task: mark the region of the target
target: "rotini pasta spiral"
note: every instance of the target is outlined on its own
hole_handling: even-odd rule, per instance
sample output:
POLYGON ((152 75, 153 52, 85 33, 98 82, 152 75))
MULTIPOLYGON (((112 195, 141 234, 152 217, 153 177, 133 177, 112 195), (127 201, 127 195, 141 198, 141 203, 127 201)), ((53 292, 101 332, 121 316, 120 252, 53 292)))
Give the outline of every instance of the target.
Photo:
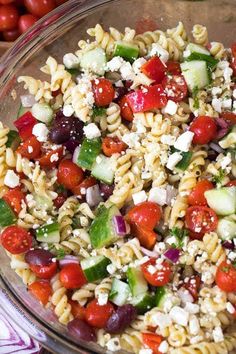
POLYGON ((199 24, 194 25, 192 32, 193 36, 193 37, 196 43, 205 46, 208 42, 208 34, 207 29, 206 27, 199 24))
POLYGON ((9 131, 9 128, 4 127, 1 121, 0 124, 0 187, 3 187, 4 185, 4 179, 6 172, 6 145, 7 139, 8 141, 7 135, 9 131))
POLYGON ((221 244, 220 240, 218 236, 215 232, 210 232, 212 233, 205 234, 203 238, 203 241, 205 249, 206 250, 211 262, 213 263, 220 264, 226 258, 226 254, 224 249, 221 245, 221 244))
POLYGON ((52 279, 51 283, 52 283, 53 294, 51 298, 51 304, 55 306, 54 311, 57 316, 60 323, 65 324, 66 324, 73 319, 73 317, 71 313, 71 306, 68 302, 68 298, 66 294, 67 290, 62 285, 60 281, 58 276, 56 276, 52 279))
POLYGON ((72 233, 72 219, 75 213, 76 208, 78 204, 78 200, 74 197, 69 197, 60 208, 59 210, 58 221, 60 225, 60 229, 61 241, 63 241, 67 239, 72 233))
POLYGON ((94 291, 96 287, 96 284, 90 283, 83 285, 82 287, 74 292, 72 296, 72 300, 76 301, 82 306, 84 306, 87 302, 88 300, 94 296, 94 291))

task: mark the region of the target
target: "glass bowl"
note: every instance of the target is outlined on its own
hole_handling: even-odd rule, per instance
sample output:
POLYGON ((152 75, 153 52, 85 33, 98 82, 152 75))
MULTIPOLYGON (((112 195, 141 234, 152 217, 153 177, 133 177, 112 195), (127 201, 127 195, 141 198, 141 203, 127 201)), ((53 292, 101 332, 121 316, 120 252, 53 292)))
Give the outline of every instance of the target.
MULTIPOLYGON (((10 125, 15 118, 20 104, 20 96, 23 92, 22 86, 17 84, 17 76, 22 75, 30 75, 40 79, 45 75, 38 70, 45 62, 50 54, 61 63, 64 53, 76 51, 78 40, 86 38, 86 29, 100 23, 107 28, 112 25, 122 31, 126 25, 134 29, 142 23, 155 24, 156 28, 165 29, 176 26, 179 21, 183 21, 189 32, 194 24, 199 23, 207 26, 209 33, 210 40, 222 41, 226 46, 235 41, 236 33, 236 0, 207 0, 203 1, 167 0, 91 0, 84 1, 71 0, 42 19, 28 32, 16 42, 14 46, 2 57, 0 64, 0 116, 2 121, 10 125)), ((43 308, 27 291, 21 279, 10 269, 9 260, 4 250, 0 246, 0 305, 12 319, 45 347, 56 353, 101 353, 105 351, 97 345, 80 342, 75 342, 64 326, 60 325, 51 311, 43 308)))

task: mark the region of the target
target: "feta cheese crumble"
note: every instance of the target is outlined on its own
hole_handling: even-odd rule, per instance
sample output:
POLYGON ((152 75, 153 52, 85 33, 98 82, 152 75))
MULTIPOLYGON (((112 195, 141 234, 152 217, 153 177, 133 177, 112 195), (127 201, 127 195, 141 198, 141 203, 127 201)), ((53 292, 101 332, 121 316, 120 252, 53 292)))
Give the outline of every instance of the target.
POLYGON ((35 124, 32 130, 32 134, 36 137, 39 142, 46 142, 47 140, 48 135, 49 131, 47 127, 44 123, 39 123, 35 124))
POLYGON ((147 195, 145 191, 143 189, 142 191, 135 193, 132 195, 133 201, 135 205, 136 205, 147 200, 147 195))
POLYGON ((5 176, 4 180, 4 184, 9 187, 12 188, 14 188, 20 185, 20 179, 18 175, 12 170, 8 170, 5 176))
POLYGON ((84 129, 84 133, 86 137, 86 138, 91 139, 93 139, 101 136, 101 133, 99 129, 95 123, 89 123, 88 125, 84 126, 83 131, 84 129))
POLYGON ((153 43, 152 46, 151 51, 149 53, 150 56, 154 56, 156 55, 160 58, 163 63, 166 63, 168 61, 169 57, 169 52, 162 47, 162 46, 157 43, 153 43))
POLYGON ((174 147, 179 150, 186 152, 188 152, 191 146, 194 135, 194 133, 190 131, 187 131, 185 132, 179 136, 174 144, 174 147))
POLYGON ((170 100, 168 100, 167 105, 162 109, 162 113, 165 114, 173 115, 177 112, 178 106, 174 101, 170 100))
POLYGON ((64 55, 63 59, 63 63, 67 69, 74 69, 79 67, 79 63, 80 63, 79 59, 75 54, 71 53, 68 53, 64 55))
POLYGON ((167 193, 166 189, 158 187, 153 187, 149 192, 148 202, 149 201, 154 202, 162 206, 166 204, 167 197, 167 193))
POLYGON ((176 165, 182 160, 182 156, 179 152, 175 152, 169 156, 167 163, 167 165, 166 165, 168 169, 173 170, 176 165))
POLYGON ((176 323, 183 326, 187 326, 189 319, 189 313, 185 310, 178 306, 174 306, 170 311, 169 315, 172 320, 176 323))

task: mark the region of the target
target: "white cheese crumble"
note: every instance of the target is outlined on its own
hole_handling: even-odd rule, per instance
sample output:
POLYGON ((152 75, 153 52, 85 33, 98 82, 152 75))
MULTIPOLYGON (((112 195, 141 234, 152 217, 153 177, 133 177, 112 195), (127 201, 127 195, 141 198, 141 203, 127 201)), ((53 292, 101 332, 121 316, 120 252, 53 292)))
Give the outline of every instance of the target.
POLYGON ((50 162, 53 163, 54 161, 58 161, 59 160, 59 156, 58 153, 54 153, 56 154, 52 154, 50 158, 50 162))
POLYGON ((191 315, 189 321, 189 328, 190 334, 195 335, 197 335, 198 334, 200 330, 200 326, 198 318, 195 315, 191 315))
POLYGON ((49 131, 46 125, 42 123, 39 123, 35 124, 32 130, 32 134, 36 137, 39 142, 46 142, 47 140, 48 135, 49 131))
POLYGON ((233 92, 233 98, 236 99, 236 89, 234 89, 233 92))
POLYGON ((33 147, 32 146, 28 146, 28 152, 31 153, 33 152, 33 147))
POLYGON ((157 43, 153 43, 152 46, 151 51, 149 53, 150 56, 154 56, 156 55, 160 58, 163 63, 166 63, 168 61, 169 57, 169 52, 166 50, 161 46, 157 43))
POLYGON ((168 169, 173 170, 176 165, 181 161, 182 157, 182 156, 179 152, 175 152, 169 156, 167 163, 167 165, 166 165, 168 169))
POLYGON ((221 113, 222 109, 222 100, 217 98, 213 98, 212 101, 212 106, 215 110, 216 112, 221 113))
POLYGON ((230 110, 231 110, 232 106, 232 99, 228 98, 230 99, 223 99, 222 102, 222 108, 224 108, 230 110))
POLYGON ((141 349, 139 352, 139 354, 151 354, 154 352, 150 349, 141 349))
POLYGON ((212 333, 213 334, 213 338, 216 343, 221 342, 224 340, 224 337, 221 327, 217 326, 217 328, 216 326, 212 333))
POLYGON ((168 100, 167 105, 162 109, 162 113, 165 114, 173 115, 177 112, 178 106, 174 101, 170 100, 168 100))
POLYGON ((63 59, 63 63, 67 69, 72 69, 77 68, 79 67, 79 63, 80 63, 79 59, 75 54, 71 53, 68 53, 64 55, 63 59))
POLYGON ((164 340, 165 341, 162 341, 158 348, 158 351, 164 354, 167 353, 168 353, 169 347, 169 346, 168 342, 164 340))
POLYGON ((119 338, 114 337, 116 338, 111 338, 106 344, 106 345, 108 349, 108 350, 113 351, 117 351, 121 349, 120 342, 119 343, 119 338))
POLYGON ((231 77, 233 73, 233 72, 232 68, 228 67, 226 67, 223 72, 224 80, 225 78, 225 83, 231 83, 231 77))
POLYGON ((113 264, 109 264, 106 269, 107 269, 108 273, 110 274, 114 274, 116 272, 116 268, 113 264))
POLYGON ((109 71, 113 71, 111 72, 117 71, 119 70, 121 66, 125 63, 124 59, 121 57, 117 56, 113 58, 108 62, 107 61, 106 70, 109 71))
POLYGON ((175 141, 176 141, 176 137, 172 135, 168 134, 170 135, 164 135, 166 134, 162 135, 160 139, 161 143, 171 146, 174 145, 175 141))
POLYGON ((220 95, 222 93, 222 89, 219 87, 213 87, 211 91, 212 95, 215 96, 220 95))
POLYGON ((88 125, 84 126, 83 131, 84 129, 84 133, 86 137, 86 138, 91 139, 93 139, 101 136, 101 133, 99 129, 95 123, 89 123, 88 125))
POLYGON ((146 59, 144 58, 139 58, 134 61, 132 66, 135 73, 135 74, 139 74, 140 72, 140 68, 141 70, 142 65, 146 63, 146 59))
POLYGON ((152 326, 158 326, 162 329, 163 329, 171 325, 172 323, 172 321, 169 315, 161 313, 162 312, 157 312, 153 314, 151 314, 149 319, 151 327, 152 326))
POLYGON ((132 195, 133 201, 136 206, 138 204, 144 202, 147 200, 147 195, 145 191, 143 189, 142 191, 135 193, 132 195))
POLYGON ((126 143, 130 148, 136 148, 140 147, 140 143, 139 140, 140 138, 138 134, 134 132, 132 132, 130 133, 124 134, 122 138, 122 141, 126 143))
POLYGON ((154 187, 150 189, 149 194, 148 201, 154 202, 162 206, 166 204, 167 197, 167 193, 166 189, 158 187, 154 187))
POLYGON ((98 296, 98 304, 101 306, 106 305, 108 300, 108 294, 104 293, 99 293, 98 296))
POLYGON ((129 62, 125 62, 121 65, 120 70, 120 74, 121 72, 122 79, 126 80, 133 79, 135 74, 134 73, 133 69, 130 63, 129 62))
POLYGON ((233 305, 229 302, 227 302, 226 307, 227 311, 231 314, 235 313, 235 309, 233 305))
POLYGON ((191 146, 192 141, 194 136, 194 133, 190 131, 186 131, 178 137, 174 145, 175 148, 182 151, 187 152, 188 152, 191 146))
POLYGON ((63 112, 64 116, 69 117, 73 115, 74 111, 73 107, 71 106, 73 105, 71 105, 67 104, 69 105, 64 105, 63 110, 63 112))
POLYGON ((174 306, 171 310, 169 314, 170 318, 176 323, 183 326, 187 326, 189 318, 189 313, 185 310, 178 306, 174 306))
POLYGON ((18 175, 12 170, 8 170, 5 176, 4 180, 4 184, 9 187, 11 188, 15 188, 15 187, 19 186, 20 182, 20 179, 18 175))

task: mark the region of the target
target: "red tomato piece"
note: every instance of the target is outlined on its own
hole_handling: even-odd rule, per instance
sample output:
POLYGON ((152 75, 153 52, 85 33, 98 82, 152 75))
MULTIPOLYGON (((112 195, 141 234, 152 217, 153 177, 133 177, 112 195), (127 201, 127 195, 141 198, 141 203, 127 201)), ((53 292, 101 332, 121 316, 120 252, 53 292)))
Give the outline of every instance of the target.
POLYGON ((31 136, 31 137, 21 143, 19 147, 17 148, 17 152, 23 157, 30 159, 33 159, 38 158, 41 152, 41 144, 37 139, 35 136, 31 136))
POLYGON ((235 292, 236 290, 236 268, 228 261, 224 261, 218 266, 215 278, 216 283, 218 287, 222 290, 226 292, 235 292))
POLYGON ((126 95, 124 96, 123 96, 119 102, 119 104, 121 112, 121 117, 128 121, 133 121, 134 116, 131 108, 128 102, 126 95))
POLYGON ((40 280, 32 283, 28 286, 28 289, 32 295, 38 299, 43 305, 46 305, 48 303, 49 299, 52 294, 52 290, 51 286, 49 282, 44 280, 40 280))
POLYGON ((67 198, 67 196, 66 196, 62 193, 58 195, 56 199, 55 198, 53 202, 55 206, 58 210, 62 205, 63 205, 67 198))
POLYGON ((187 85, 183 76, 181 75, 170 75, 172 76, 167 76, 163 79, 162 84, 163 87, 166 94, 167 94, 167 98, 175 102, 179 102, 183 100, 187 96, 188 92, 187 85))
POLYGON ((5 5, 9 4, 15 1, 13 0, 0 0, 0 4, 5 5))
POLYGON ((218 218, 215 212, 210 208, 203 206, 192 206, 187 209, 185 219, 186 227, 191 231, 198 233, 204 233, 214 231, 216 230, 218 222, 218 218))
POLYGON ((232 67, 233 73, 234 78, 236 75, 236 57, 235 57, 233 58, 232 59, 232 60, 230 64, 231 69, 232 67))
POLYGON ((58 183, 62 184, 65 188, 72 189, 80 184, 84 178, 84 174, 82 169, 71 161, 72 160, 64 160, 60 162, 57 175, 58 181, 58 183))
POLYGON ((22 199, 23 201, 25 198, 25 194, 21 191, 19 187, 17 187, 13 189, 9 189, 6 194, 4 194, 3 198, 13 210, 18 215, 21 210, 22 199))
POLYGON ((155 81, 157 83, 161 83, 166 73, 166 67, 163 63, 158 56, 153 56, 153 57, 149 59, 146 63, 142 65, 141 70, 142 74, 143 73, 151 79, 155 81))
POLYGON ((71 312, 74 317, 74 318, 78 318, 82 320, 86 319, 85 318, 85 315, 86 309, 80 305, 77 301, 74 301, 70 299, 68 301, 71 306, 71 312))
POLYGON ((45 167, 50 168, 57 166, 62 158, 64 150, 63 147, 60 147, 59 149, 46 151, 38 160, 41 167, 45 167))
POLYGON ((159 221, 161 217, 161 208, 156 203, 150 202, 143 202, 139 204, 130 209, 126 217, 127 221, 130 223, 135 223, 139 226, 143 227, 149 230, 153 230, 153 229, 157 224, 159 221))
POLYGON ((226 184, 227 187, 236 186, 236 180, 233 180, 229 182, 226 184))
POLYGON ((191 240, 202 240, 204 236, 204 233, 199 233, 191 231, 189 231, 189 236, 191 240))
POLYGON ((170 280, 170 279, 172 272, 171 265, 166 261, 164 261, 156 267, 156 259, 153 258, 141 265, 141 268, 144 276, 148 283, 154 286, 163 286, 167 284, 170 280), (156 269, 155 273, 149 271, 150 266, 155 267, 156 269))
POLYGON ((79 264, 67 264, 69 265, 65 265, 61 271, 59 276, 62 284, 65 288, 70 289, 80 288, 82 286, 87 283, 85 276, 81 267, 79 264))
POLYGON ((162 108, 166 106, 167 102, 167 97, 164 91, 162 86, 160 84, 156 84, 158 85, 155 85, 139 89, 126 95, 129 104, 131 108, 134 113, 141 112, 149 111, 149 110, 162 108))
POLYGON ((17 8, 13 5, 9 4, 11 5, 4 5, 0 6, 0 31, 12 30, 12 29, 16 28, 18 23, 19 15, 17 8))
POLYGON ((167 70, 166 68, 167 74, 176 75, 181 75, 181 71, 180 64, 179 62, 171 61, 167 61, 166 64, 167 70))
POLYGON ((93 186, 97 184, 97 180, 94 177, 90 176, 86 178, 78 185, 71 189, 74 194, 75 195, 81 198, 86 196, 86 189, 93 186))
POLYGON ((157 240, 157 234, 153 231, 144 227, 137 225, 139 224, 133 223, 131 224, 131 228, 132 234, 134 234, 139 240, 141 245, 146 248, 152 250, 157 240))
POLYGON ((38 18, 31 14, 25 14, 20 17, 18 25, 19 26, 19 30, 21 34, 25 32, 37 22, 38 18))
POLYGON ((24 0, 24 3, 27 10, 32 14, 39 17, 42 17, 51 11, 56 7, 56 4, 54 0, 36 0, 38 1, 32 0, 24 0))
POLYGON ((4 248, 12 254, 18 254, 23 253, 29 250, 32 246, 32 240, 33 242, 32 235, 28 231, 18 226, 7 226, 9 227, 5 228, 1 235, 1 243, 4 248))
POLYGON ((108 320, 112 314, 114 310, 114 309, 113 305, 109 302, 107 302, 107 304, 99 306, 97 299, 94 299, 87 305, 85 315, 86 320, 92 327, 101 328, 105 328, 106 325, 108 320))
POLYGON ((188 203, 191 205, 207 205, 207 201, 204 195, 205 192, 214 188, 214 186, 210 181, 206 180, 200 180, 202 181, 198 181, 195 187, 193 188, 188 197, 188 203))
POLYGON ((236 114, 232 112, 228 111, 224 111, 226 112, 222 112, 220 115, 220 117, 224 119, 233 125, 236 124, 236 114))
POLYGON ((190 126, 190 131, 194 133, 193 142, 195 144, 203 145, 208 143, 215 138, 217 131, 217 125, 214 119, 214 118, 207 116, 198 116, 192 123, 190 126))
POLYGON ((236 58, 236 42, 234 42, 231 47, 232 52, 232 56, 235 58, 236 58))
POLYGON ((189 292, 192 296, 195 302, 196 301, 198 300, 199 291, 201 282, 200 276, 196 275, 194 275, 187 279, 187 282, 184 281, 183 287, 189 291, 189 292))
POLYGON ((94 96, 95 102, 95 104, 99 107, 104 107, 109 105, 113 100, 115 96, 115 91, 110 81, 104 78, 100 78, 102 79, 97 79, 92 81, 92 88, 94 96))
POLYGON ((13 42, 14 41, 20 36, 20 32, 19 32, 18 28, 14 29, 5 31, 2 32, 3 37, 5 41, 13 42))
POLYGON ((125 150, 126 150, 127 146, 124 142, 123 142, 117 137, 105 137, 102 142, 102 149, 104 154, 109 157, 116 153, 120 153, 125 150))
POLYGON ((17 129, 22 140, 26 140, 28 138, 32 136, 32 130, 35 124, 37 124, 37 121, 30 112, 27 112, 24 114, 15 121, 14 124, 17 129))
POLYGON ((38 278, 45 279, 50 279, 56 274, 57 270, 57 262, 51 262, 51 263, 45 266, 37 265, 29 265, 31 270, 35 273, 38 278))
POLYGON ((159 335, 152 333, 142 333, 143 344, 147 346, 147 347, 151 349, 153 354, 161 354, 161 353, 158 349, 163 339, 163 337, 159 335))

